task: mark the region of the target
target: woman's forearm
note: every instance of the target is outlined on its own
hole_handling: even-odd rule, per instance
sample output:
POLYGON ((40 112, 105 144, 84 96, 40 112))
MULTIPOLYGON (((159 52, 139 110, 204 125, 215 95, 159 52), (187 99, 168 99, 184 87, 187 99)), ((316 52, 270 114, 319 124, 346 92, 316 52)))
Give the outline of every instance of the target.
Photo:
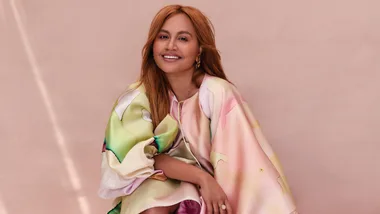
POLYGON ((189 182, 201 186, 205 180, 212 176, 211 175, 197 167, 192 165, 176 159, 165 154, 161 154, 154 157, 155 161, 155 169, 162 170, 167 177, 170 178, 183 181, 189 182))

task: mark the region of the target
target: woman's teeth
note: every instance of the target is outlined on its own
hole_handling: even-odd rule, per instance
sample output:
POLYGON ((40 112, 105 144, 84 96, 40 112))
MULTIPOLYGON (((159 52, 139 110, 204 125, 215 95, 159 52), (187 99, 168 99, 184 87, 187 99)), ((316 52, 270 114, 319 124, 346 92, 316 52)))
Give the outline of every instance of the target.
POLYGON ((177 56, 172 56, 164 55, 163 57, 167 59, 179 59, 179 57, 177 56))

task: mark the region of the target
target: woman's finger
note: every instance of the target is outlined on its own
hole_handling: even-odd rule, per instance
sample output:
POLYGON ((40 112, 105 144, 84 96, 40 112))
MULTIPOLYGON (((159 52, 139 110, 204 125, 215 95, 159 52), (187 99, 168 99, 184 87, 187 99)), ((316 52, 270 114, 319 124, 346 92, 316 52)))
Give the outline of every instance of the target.
POLYGON ((215 214, 219 214, 219 207, 217 202, 215 202, 211 205, 213 205, 213 213, 215 214))
POLYGON ((207 214, 213 214, 213 205, 208 201, 207 200, 206 205, 207 214))
POLYGON ((224 202, 226 206, 226 208, 227 214, 233 214, 231 205, 230 204, 228 200, 224 200, 226 201, 224 202))
POLYGON ((223 200, 218 203, 219 205, 220 214, 227 214, 227 211, 225 202, 223 200))

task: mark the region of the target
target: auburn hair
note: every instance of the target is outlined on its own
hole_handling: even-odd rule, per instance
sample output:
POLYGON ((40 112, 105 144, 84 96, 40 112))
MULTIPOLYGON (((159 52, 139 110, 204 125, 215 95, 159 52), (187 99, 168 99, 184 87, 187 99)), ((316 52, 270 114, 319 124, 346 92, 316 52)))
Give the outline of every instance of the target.
POLYGON ((170 5, 164 7, 156 14, 151 23, 147 41, 142 50, 142 59, 140 79, 139 82, 144 85, 148 99, 150 104, 151 116, 154 128, 163 120, 170 110, 170 98, 168 93, 171 88, 170 84, 165 74, 156 64, 153 57, 153 45, 158 34, 167 19, 176 14, 186 14, 191 21, 195 29, 199 45, 202 49, 202 52, 200 56, 201 61, 200 66, 194 73, 192 80, 199 87, 195 80, 204 72, 211 76, 215 76, 224 79, 228 81, 221 64, 221 58, 216 46, 215 41, 214 28, 210 20, 199 10, 193 7, 178 5, 170 5))

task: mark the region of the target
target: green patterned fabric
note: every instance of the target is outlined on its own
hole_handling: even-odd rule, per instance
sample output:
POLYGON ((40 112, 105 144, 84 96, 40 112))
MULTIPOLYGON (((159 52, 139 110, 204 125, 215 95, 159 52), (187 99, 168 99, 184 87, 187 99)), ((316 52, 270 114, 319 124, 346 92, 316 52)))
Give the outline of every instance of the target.
MULTIPOLYGON (((163 152, 170 148, 178 132, 178 126, 177 121, 168 114, 158 125, 153 133, 153 125, 150 119, 144 113, 144 111, 150 115, 150 111, 148 99, 145 93, 139 93, 137 95, 124 110, 121 119, 115 109, 118 105, 122 104, 122 99, 118 101, 113 109, 107 126, 105 139, 106 149, 112 151, 120 162, 122 162, 127 153, 138 143, 153 137, 155 141, 159 153, 163 152)), ((141 86, 138 90, 140 90, 141 86)))

